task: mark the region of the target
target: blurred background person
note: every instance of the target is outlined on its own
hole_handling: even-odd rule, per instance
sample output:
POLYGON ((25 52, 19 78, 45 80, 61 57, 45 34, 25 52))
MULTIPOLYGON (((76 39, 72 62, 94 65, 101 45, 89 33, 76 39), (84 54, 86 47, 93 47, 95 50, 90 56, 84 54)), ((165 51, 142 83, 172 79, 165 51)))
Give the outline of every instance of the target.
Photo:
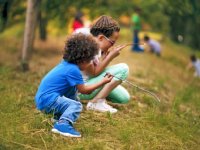
POLYGON ((84 14, 80 11, 79 10, 76 14, 72 25, 73 31, 75 31, 80 28, 83 28, 84 26, 84 14))
POLYGON ((148 35, 145 35, 144 38, 145 46, 146 44, 148 46, 148 50, 153 53, 154 53, 158 56, 161 56, 161 46, 159 42, 150 38, 148 35))
MULTIPOLYGON (((77 33, 90 34, 90 31, 91 21, 90 21, 88 13, 83 13, 79 15, 79 14, 76 15, 78 16, 74 18, 78 18, 79 17, 83 14, 83 16, 77 20, 81 20, 82 21, 82 25, 77 27, 77 28, 74 29, 73 27, 73 33, 77 33)), ((74 22, 75 24, 75 19, 74 22)))
POLYGON ((188 70, 194 67, 195 71, 194 76, 196 77, 200 77, 200 59, 196 58, 196 57, 194 54, 190 56, 190 62, 187 67, 187 71, 188 70))
POLYGON ((141 22, 140 17, 141 9, 138 7, 135 8, 135 13, 132 15, 131 20, 133 31, 133 45, 132 50, 138 52, 142 52, 143 50, 144 49, 139 46, 140 41, 139 37, 139 33, 141 29, 141 22))

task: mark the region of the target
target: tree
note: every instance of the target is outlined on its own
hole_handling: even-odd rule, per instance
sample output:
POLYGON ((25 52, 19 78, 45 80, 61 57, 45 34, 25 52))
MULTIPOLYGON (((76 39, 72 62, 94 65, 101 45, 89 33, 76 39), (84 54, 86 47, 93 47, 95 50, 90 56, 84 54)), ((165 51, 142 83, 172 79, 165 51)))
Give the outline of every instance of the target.
POLYGON ((8 14, 10 6, 12 2, 12 1, 11 1, 4 0, 0 1, 1 6, 0 4, 0 31, 1 33, 4 29, 7 23, 8 19, 8 14))
POLYGON ((35 29, 37 24, 37 21, 41 0, 28 0, 27 6, 26 17, 25 27, 24 38, 22 52, 22 58, 21 63, 23 71, 27 71, 29 69, 29 65, 28 62, 33 46, 35 33, 35 29))
POLYGON ((175 0, 177 1, 172 0, 168 0, 167 2, 168 4, 165 9, 166 9, 166 12, 170 19, 170 33, 171 37, 174 41, 179 42, 177 37, 180 35, 183 36, 183 40, 182 42, 187 45, 193 47, 191 48, 196 48, 200 49, 200 42, 199 44, 200 38, 199 34, 200 30, 200 3, 196 0, 189 0, 191 1, 185 0, 175 0))

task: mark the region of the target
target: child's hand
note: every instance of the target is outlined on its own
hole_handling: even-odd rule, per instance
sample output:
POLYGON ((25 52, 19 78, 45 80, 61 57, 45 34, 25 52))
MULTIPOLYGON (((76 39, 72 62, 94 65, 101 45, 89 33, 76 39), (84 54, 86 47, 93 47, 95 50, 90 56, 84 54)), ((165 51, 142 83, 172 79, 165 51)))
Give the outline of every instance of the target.
POLYGON ((132 45, 133 44, 122 44, 124 45, 119 45, 115 47, 110 51, 109 52, 108 56, 109 54, 110 56, 110 57, 114 58, 118 56, 119 55, 121 50, 127 46, 132 45))
POLYGON ((108 83, 112 80, 113 77, 114 76, 109 73, 106 73, 106 74, 103 79, 102 82, 105 83, 103 84, 108 83))

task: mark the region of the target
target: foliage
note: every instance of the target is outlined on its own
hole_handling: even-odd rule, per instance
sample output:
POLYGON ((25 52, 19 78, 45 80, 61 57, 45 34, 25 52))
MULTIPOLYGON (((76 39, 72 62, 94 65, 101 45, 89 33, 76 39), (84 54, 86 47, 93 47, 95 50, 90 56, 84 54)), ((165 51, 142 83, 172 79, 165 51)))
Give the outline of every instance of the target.
MULTIPOLYGON (((123 15, 130 17, 134 11, 134 7, 140 7, 142 10, 142 14, 141 16, 144 24, 149 24, 151 31, 157 31, 161 32, 165 34, 165 36, 169 36, 175 41, 180 43, 181 42, 194 48, 200 49, 200 37, 198 33, 200 33, 200 14, 200 3, 196 0, 190 0, 192 1, 184 0, 166 0, 150 0, 146 1, 142 0, 97 0, 94 2, 90 0, 78 0, 74 1, 68 0, 42 0, 41 7, 41 21, 44 26, 42 26, 44 32, 48 25, 48 23, 52 21, 57 22, 55 28, 65 28, 70 22, 77 10, 87 11, 91 19, 93 19, 97 16, 104 14, 110 15, 114 17, 114 18, 118 18, 123 15)), ((14 25, 19 22, 24 22, 25 19, 26 1, 20 0, 0 0, 0 10, 1 14, 0 19, 0 31, 2 31, 8 27, 14 25), (6 2, 7 4, 7 13, 6 18, 3 14, 6 2)))
POLYGON ((178 42, 182 42, 194 48, 200 49, 200 42, 199 44, 200 38, 199 34, 200 32, 200 27, 199 29, 200 23, 200 2, 199 4, 198 0, 189 0, 191 1, 185 0, 178 0, 174 1, 172 0, 168 0, 167 3, 168 4, 167 7, 165 7, 166 12, 170 19, 170 33, 173 40, 178 42), (183 41, 180 41, 178 38, 179 34, 181 36, 183 36, 183 41))

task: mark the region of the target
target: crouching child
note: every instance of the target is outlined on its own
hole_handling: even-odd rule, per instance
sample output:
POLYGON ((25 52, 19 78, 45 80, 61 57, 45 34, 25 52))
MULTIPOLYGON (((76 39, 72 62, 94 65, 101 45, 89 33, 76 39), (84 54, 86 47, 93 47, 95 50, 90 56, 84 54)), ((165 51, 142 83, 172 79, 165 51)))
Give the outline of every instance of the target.
POLYGON ((35 97, 35 101, 37 109, 47 114, 52 113, 54 117, 58 120, 54 125, 52 132, 60 134, 64 136, 77 137, 81 137, 80 133, 74 129, 73 124, 78 118, 82 109, 82 105, 79 101, 77 97, 77 91, 84 94, 87 94, 109 82, 112 80, 112 76, 110 75, 105 76, 100 82, 90 85, 85 85, 80 71, 83 71, 90 66, 94 57, 98 52, 99 48, 96 42, 91 36, 87 35, 80 34, 76 34, 69 37, 65 44, 63 58, 60 63, 56 66, 49 72, 45 75, 40 84, 37 92, 35 97))

